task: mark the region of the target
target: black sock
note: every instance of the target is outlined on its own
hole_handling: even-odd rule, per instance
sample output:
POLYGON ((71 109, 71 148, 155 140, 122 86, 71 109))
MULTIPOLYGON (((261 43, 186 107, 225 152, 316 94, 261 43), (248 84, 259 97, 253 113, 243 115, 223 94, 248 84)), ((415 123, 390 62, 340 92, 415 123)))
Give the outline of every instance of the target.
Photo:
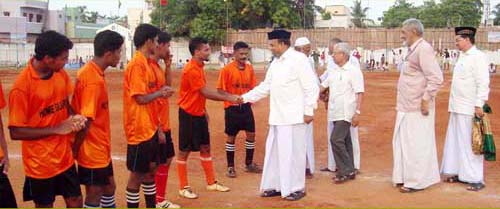
POLYGON ((246 154, 245 163, 247 166, 253 163, 253 158, 255 146, 255 142, 254 141, 250 141, 246 140, 245 142, 246 154))
POLYGON ((139 191, 138 189, 134 189, 126 188, 126 194, 127 204, 127 208, 138 208, 139 206, 140 197, 139 195, 139 191))
POLYGON ((156 185, 154 181, 152 182, 143 182, 142 187, 146 202, 146 208, 155 208, 156 206, 156 185))
POLYGON ((227 163, 228 167, 234 167, 234 159, 235 149, 235 145, 234 143, 232 144, 226 142, 226 149, 227 163))
POLYGON ((85 202, 83 206, 83 208, 100 208, 100 205, 98 204, 94 204, 85 202))

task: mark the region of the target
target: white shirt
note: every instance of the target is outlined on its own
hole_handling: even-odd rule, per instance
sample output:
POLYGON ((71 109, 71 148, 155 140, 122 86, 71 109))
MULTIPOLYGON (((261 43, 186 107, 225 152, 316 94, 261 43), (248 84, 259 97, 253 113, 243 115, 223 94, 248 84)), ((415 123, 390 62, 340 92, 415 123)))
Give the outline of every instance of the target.
POLYGON ((329 88, 328 117, 328 121, 338 121, 343 120, 348 122, 352 122, 352 118, 356 111, 357 104, 356 97, 356 93, 360 93, 364 92, 364 82, 363 75, 359 67, 356 67, 349 62, 348 62, 342 67, 337 66, 334 70, 328 71, 327 79, 322 82, 321 86, 325 88, 329 88))
POLYGON ((474 107, 482 107, 488 99, 489 89, 489 77, 487 56, 474 46, 466 52, 461 53, 453 71, 452 85, 451 86, 449 108, 449 112, 459 113, 469 115, 474 115, 475 109, 474 107))
POLYGON ((270 95, 270 104, 269 125, 291 125, 304 123, 304 115, 313 116, 319 94, 319 88, 307 57, 302 53, 296 51, 292 48, 290 48, 278 58, 275 58, 270 65, 263 82, 250 91, 243 95, 244 102, 255 102, 270 95))
MULTIPOLYGON (((334 61, 332 56, 328 55, 327 58, 327 71, 326 69, 320 77, 320 80, 323 81, 327 78, 327 72, 330 71, 331 71, 337 67, 338 67, 336 63, 334 61)), ((348 62, 353 66, 359 68, 357 69, 361 69, 359 60, 355 57, 356 56, 351 55, 348 62)))

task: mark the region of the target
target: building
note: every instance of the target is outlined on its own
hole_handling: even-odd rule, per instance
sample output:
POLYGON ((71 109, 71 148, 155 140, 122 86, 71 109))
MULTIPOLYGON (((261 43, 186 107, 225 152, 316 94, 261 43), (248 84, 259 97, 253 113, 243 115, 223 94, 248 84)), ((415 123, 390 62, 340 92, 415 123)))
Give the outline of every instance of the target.
POLYGON ((119 33, 120 35, 124 37, 124 44, 121 57, 121 62, 125 63, 132 58, 133 53, 132 40, 132 36, 129 29, 118 24, 114 23, 111 24, 106 26, 96 31, 96 34, 102 31, 109 30, 119 33))
POLYGON ((144 8, 128 8, 127 13, 128 21, 128 25, 131 30, 131 34, 135 33, 135 29, 139 24, 146 23, 150 23, 151 19, 150 15, 152 12, 154 8, 153 0, 145 0, 145 4, 144 8))
POLYGON ((342 5, 328 5, 325 7, 325 11, 329 13, 331 17, 330 19, 326 20, 324 20, 320 14, 316 16, 315 21, 315 28, 348 28, 353 27, 351 12, 349 7, 342 5))
POLYGON ((82 21, 82 13, 80 7, 64 7, 64 13, 66 20, 65 28, 66 32, 66 36, 70 38, 91 39, 95 37, 97 30, 101 29, 110 24, 110 20, 102 20, 102 18, 97 20, 96 23, 87 23, 82 21))
POLYGON ((60 33, 64 34, 64 17, 61 11, 48 11, 48 2, 39 0, 0 0, 0 40, 3 42, 24 42, 34 40, 39 33, 40 35, 43 31, 50 30, 54 30, 60 33))

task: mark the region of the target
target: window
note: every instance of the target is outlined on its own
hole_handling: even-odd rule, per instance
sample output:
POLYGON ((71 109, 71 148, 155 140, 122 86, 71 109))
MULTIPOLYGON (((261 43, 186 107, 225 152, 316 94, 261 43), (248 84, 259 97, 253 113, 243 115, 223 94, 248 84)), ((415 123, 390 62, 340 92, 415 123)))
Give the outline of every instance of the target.
POLYGON ((28 22, 33 22, 33 17, 35 16, 31 13, 30 12, 28 22))
POLYGON ((23 13, 23 17, 27 17, 27 13, 23 13))
POLYGON ((58 15, 61 20, 62 16, 62 15, 60 14, 58 15))
POLYGON ((66 16, 67 21, 71 21, 72 20, 71 16, 66 16))
POLYGON ((36 17, 36 22, 40 23, 41 21, 42 23, 42 15, 41 14, 37 14, 36 17))
POLYGON ((3 14, 5 16, 10 16, 10 12, 6 11, 4 11, 3 14))

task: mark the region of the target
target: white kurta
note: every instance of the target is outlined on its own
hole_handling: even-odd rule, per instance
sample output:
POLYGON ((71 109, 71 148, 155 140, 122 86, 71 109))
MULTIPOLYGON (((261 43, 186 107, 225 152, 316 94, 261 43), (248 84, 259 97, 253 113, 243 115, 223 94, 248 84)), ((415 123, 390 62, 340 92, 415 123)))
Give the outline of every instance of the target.
POLYGON ((307 57, 291 48, 290 48, 278 58, 274 59, 267 72, 264 81, 249 92, 243 95, 244 102, 255 102, 270 95, 269 133, 267 138, 263 173, 260 188, 261 192, 273 189, 281 192, 283 198, 294 192, 299 191, 304 191, 305 187, 305 177, 304 173, 306 165, 306 125, 304 122, 304 115, 313 116, 319 94, 319 89, 307 57))
POLYGON ((405 187, 416 189, 424 189, 440 181, 440 177, 438 165, 435 138, 435 110, 430 108, 428 117, 423 115, 419 112, 402 112, 398 111, 394 130, 393 143, 393 153, 394 157, 392 182, 395 184, 404 183, 405 187))
MULTIPOLYGON (((314 174, 315 166, 315 162, 314 141, 314 126, 312 121, 310 124, 307 124, 306 133, 306 168, 308 168, 312 174, 313 172, 314 174)), ((314 78, 317 82, 318 87, 319 85, 319 81, 315 66, 314 65, 314 61, 312 56, 309 56, 309 62, 313 71, 315 77, 314 78)), ((317 107, 316 105, 315 110, 317 107)))
POLYGON ((488 64, 486 55, 474 46, 466 52, 462 53, 457 62, 454 69, 450 97, 449 108, 450 116, 444 148, 441 172, 448 175, 458 175, 459 180, 470 183, 483 183, 483 155, 475 155, 472 151, 471 143, 472 139, 472 124, 474 116, 475 107, 482 107, 488 99, 489 89, 489 81, 488 64))

